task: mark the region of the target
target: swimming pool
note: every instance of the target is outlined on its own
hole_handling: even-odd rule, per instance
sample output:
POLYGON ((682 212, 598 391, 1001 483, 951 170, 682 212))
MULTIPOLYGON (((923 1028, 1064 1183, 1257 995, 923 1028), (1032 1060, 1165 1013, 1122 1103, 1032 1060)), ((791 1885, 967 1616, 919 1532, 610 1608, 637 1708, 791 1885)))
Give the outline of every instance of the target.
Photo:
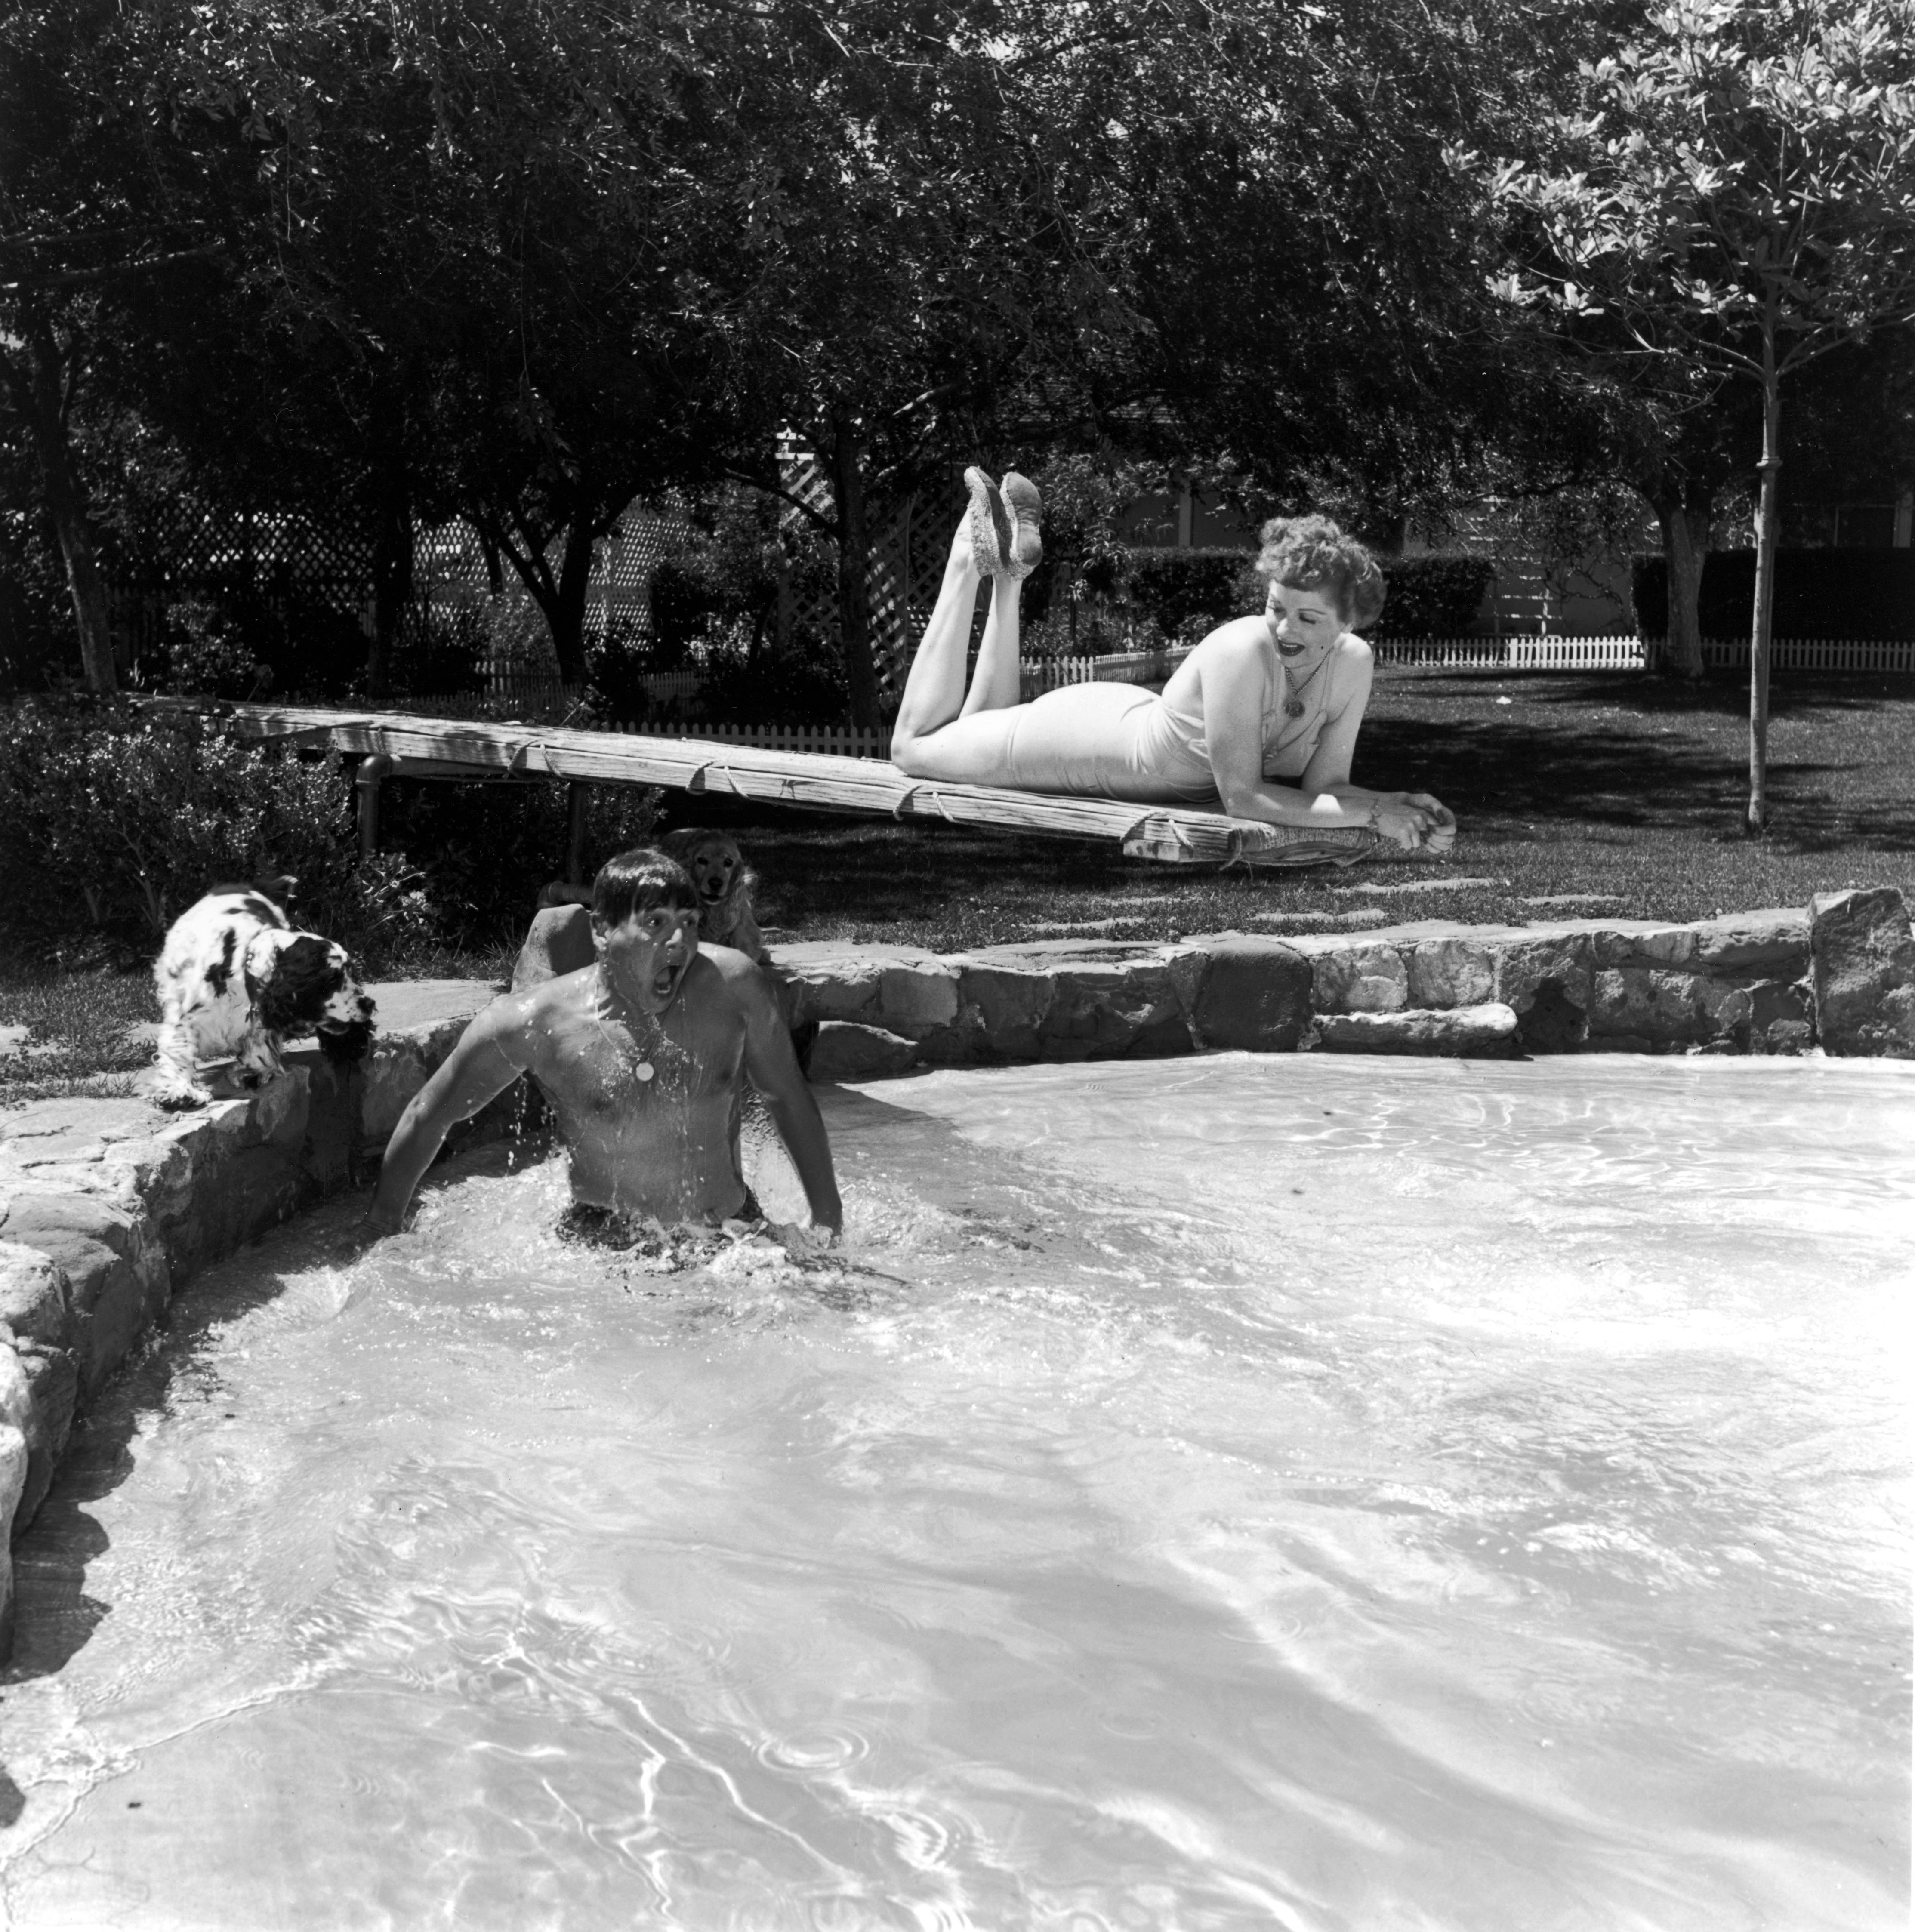
POLYGON ((552 1238, 560 1174, 491 1149, 441 1174, 414 1232, 341 1269, 324 1254, 358 1204, 338 1202, 206 1274, 175 1304, 173 1333, 101 1407, 20 1552, 22 1636, 0 1709, 11 1790, 0 1894, 14 1932, 57 1927, 1100 1927, 1856 1928, 1907 1923, 1910 1724, 1904 1316, 1915 1228, 1915 1067, 1594 1057, 1526 1065, 1222 1055, 1196 1060, 947 1072, 823 1094, 851 1217, 846 1252, 827 1273, 743 1247, 706 1270, 665 1276, 552 1238))

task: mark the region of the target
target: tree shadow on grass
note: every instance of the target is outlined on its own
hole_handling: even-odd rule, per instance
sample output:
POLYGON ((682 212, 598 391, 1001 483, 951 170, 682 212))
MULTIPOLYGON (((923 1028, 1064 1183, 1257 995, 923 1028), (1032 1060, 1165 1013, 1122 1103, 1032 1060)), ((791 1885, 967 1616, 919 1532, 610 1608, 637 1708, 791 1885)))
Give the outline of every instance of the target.
MULTIPOLYGON (((1685 734, 1653 735, 1577 718, 1568 728, 1528 706, 1507 718, 1431 721, 1382 718, 1365 728, 1355 766, 1358 782, 1384 785, 1386 773, 1415 771, 1415 788, 1430 790, 1481 829, 1498 818, 1550 823, 1570 832, 1598 826, 1682 832, 1704 839, 1738 839, 1748 779, 1745 749, 1685 734)), ((1915 787, 1891 742, 1857 743, 1855 763, 1794 756, 1772 743, 1769 779, 1778 850, 1814 854, 1859 843, 1893 851, 1915 850, 1915 787)))

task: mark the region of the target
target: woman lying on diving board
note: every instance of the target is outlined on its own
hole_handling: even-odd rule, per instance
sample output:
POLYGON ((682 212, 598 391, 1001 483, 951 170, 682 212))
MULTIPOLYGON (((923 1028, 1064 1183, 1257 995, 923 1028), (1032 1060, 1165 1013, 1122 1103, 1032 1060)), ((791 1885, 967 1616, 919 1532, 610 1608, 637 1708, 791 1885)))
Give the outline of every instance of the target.
POLYGON ((1350 782, 1352 756, 1371 688, 1372 652, 1352 627, 1373 620, 1385 599, 1382 572, 1366 548, 1322 517, 1274 520, 1265 525, 1256 568, 1269 585, 1265 612, 1228 621, 1206 635, 1157 694, 1135 686, 1097 682, 1060 687, 1026 704, 1018 701, 1021 580, 1041 558, 1039 493, 1026 478, 1010 472, 1000 488, 974 468, 965 474, 972 501, 953 538, 942 586, 907 680, 893 737, 893 763, 910 777, 1152 803, 1215 804, 1234 818, 1308 829, 1370 826, 1403 850, 1440 854, 1454 841, 1454 816, 1429 794, 1371 791, 1350 782), (992 597, 968 694, 964 686, 968 638, 980 577, 989 577, 992 597))

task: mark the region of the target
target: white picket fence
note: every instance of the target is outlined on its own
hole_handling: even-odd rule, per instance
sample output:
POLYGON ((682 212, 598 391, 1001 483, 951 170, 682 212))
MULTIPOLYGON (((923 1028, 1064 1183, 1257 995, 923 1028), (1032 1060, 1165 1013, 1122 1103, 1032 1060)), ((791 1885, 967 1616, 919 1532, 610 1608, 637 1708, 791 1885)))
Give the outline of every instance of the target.
MULTIPOLYGON (((1771 664, 1775 669, 1905 672, 1915 671, 1915 640, 1780 639, 1772 641, 1771 664)), ((1748 664, 1749 640, 1742 639, 1705 639, 1701 644, 1704 661, 1708 665, 1724 668, 1748 664)))
MULTIPOLYGON (((1643 670, 1661 651, 1637 636, 1575 637, 1541 635, 1374 640, 1372 646, 1379 664, 1499 670, 1643 670)), ((1777 638, 1771 641, 1771 664, 1774 669, 1915 671, 1915 640, 1777 638)), ((1722 668, 1748 662, 1749 644, 1745 638, 1702 640, 1705 664, 1722 668)))
POLYGON ((1466 669, 1645 669, 1648 660, 1644 640, 1635 636, 1576 637, 1531 636, 1379 638, 1370 642, 1379 664, 1466 669))

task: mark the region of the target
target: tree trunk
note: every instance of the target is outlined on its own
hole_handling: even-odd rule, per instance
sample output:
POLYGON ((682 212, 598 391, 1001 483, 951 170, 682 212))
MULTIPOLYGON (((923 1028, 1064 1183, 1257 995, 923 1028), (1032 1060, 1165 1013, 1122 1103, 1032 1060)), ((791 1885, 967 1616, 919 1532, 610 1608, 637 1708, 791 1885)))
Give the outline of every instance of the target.
POLYGON ((586 506, 575 506, 566 532, 565 549, 558 580, 556 608, 547 608, 546 614, 553 638, 562 683, 582 686, 588 675, 584 635, 584 626, 597 521, 586 506))
POLYGON ((1757 556, 1750 650, 1749 794, 1745 830, 1751 837, 1762 833, 1767 824, 1766 748, 1772 612, 1778 536, 1778 491, 1781 464, 1781 391, 1775 353, 1774 297, 1772 291, 1765 309, 1763 333, 1763 442, 1756 522, 1757 556))
POLYGON ((60 544, 87 683, 94 693, 110 695, 119 689, 108 622, 107 602, 86 511, 84 489, 67 435, 64 362, 48 316, 36 302, 24 304, 24 341, 31 362, 23 371, 9 357, 6 367, 17 406, 29 424, 60 544))
POLYGON ((1667 571, 1667 596, 1662 666, 1685 680, 1697 681, 1705 676, 1699 628, 1699 597, 1703 554, 1696 541, 1699 533, 1706 547, 1710 518, 1708 502, 1696 505, 1673 490, 1658 495, 1653 503, 1661 530, 1667 571))
POLYGON ((881 725, 880 695, 870 634, 868 590, 869 543, 860 446, 854 430, 842 418, 833 422, 830 451, 839 542, 838 597, 841 645, 845 660, 852 723, 865 728, 876 729, 881 725))
POLYGON ((543 614, 552 640, 562 682, 583 683, 587 674, 584 638, 584 623, 597 520, 582 495, 573 505, 566 529, 566 544, 558 574, 554 577, 545 553, 550 539, 543 543, 521 512, 508 505, 520 541, 514 542, 500 513, 489 508, 467 512, 493 552, 507 558, 543 614))

